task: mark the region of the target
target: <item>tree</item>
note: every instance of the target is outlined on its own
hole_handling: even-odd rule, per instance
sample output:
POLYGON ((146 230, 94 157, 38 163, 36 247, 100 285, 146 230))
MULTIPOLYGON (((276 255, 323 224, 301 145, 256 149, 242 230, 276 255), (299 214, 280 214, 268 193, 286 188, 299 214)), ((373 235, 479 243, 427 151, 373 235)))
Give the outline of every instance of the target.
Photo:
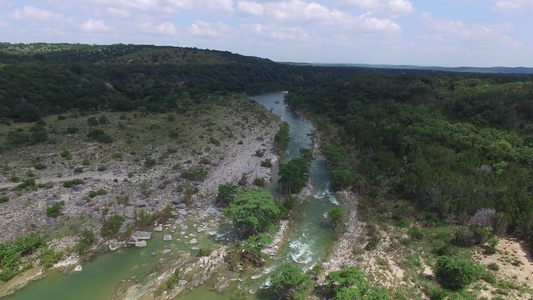
POLYGON ((301 148, 299 149, 300 157, 304 159, 308 162, 309 165, 314 159, 313 153, 311 149, 305 148, 301 148))
POLYGON ((290 139, 290 125, 286 122, 282 122, 282 123, 279 128, 279 130, 274 137, 274 147, 278 153, 282 153, 283 152, 287 149, 290 139))
POLYGON ((345 215, 344 211, 343 211, 342 207, 338 206, 334 206, 328 213, 327 218, 330 223, 332 223, 335 229, 336 230, 340 224, 344 221, 345 215))
POLYGON ((299 157, 291 160, 285 164, 280 164, 279 169, 279 175, 281 176, 278 181, 284 189, 286 194, 299 193, 307 183, 310 173, 308 162, 303 158, 299 157))
POLYGON ((364 299, 381 300, 390 299, 385 290, 371 286, 364 276, 363 272, 357 266, 350 266, 340 271, 332 272, 328 274, 324 283, 327 287, 327 290, 329 294, 340 300, 364 299))
POLYGON ((108 218, 108 220, 104 221, 103 225, 101 229, 101 234, 103 237, 107 237, 111 238, 116 237, 120 228, 122 224, 125 220, 125 218, 119 215, 114 215, 108 218))
POLYGON ((237 186, 229 184, 225 185, 219 185, 218 189, 218 193, 216 198, 216 202, 220 203, 223 207, 227 207, 232 200, 233 200, 237 193, 237 186))
POLYGON ((87 119, 87 122, 90 127, 97 126, 99 123, 97 118, 93 116, 87 119))
POLYGON ((254 235, 257 233, 267 231, 274 223, 278 221, 281 211, 268 190, 262 189, 253 190, 249 189, 245 189, 238 193, 227 207, 223 209, 223 213, 232 221, 234 227, 242 229, 248 235, 254 235))
POLYGON ((306 294, 312 290, 313 285, 310 275, 305 275, 300 267, 295 264, 283 264, 276 268, 271 278, 271 289, 285 299, 305 299, 306 294))
POLYGON ((435 273, 438 280, 442 285, 445 288, 452 290, 460 290, 468 286, 480 277, 482 269, 479 265, 475 265, 470 261, 466 259, 446 256, 441 256, 437 258, 437 263, 435 267, 435 273))

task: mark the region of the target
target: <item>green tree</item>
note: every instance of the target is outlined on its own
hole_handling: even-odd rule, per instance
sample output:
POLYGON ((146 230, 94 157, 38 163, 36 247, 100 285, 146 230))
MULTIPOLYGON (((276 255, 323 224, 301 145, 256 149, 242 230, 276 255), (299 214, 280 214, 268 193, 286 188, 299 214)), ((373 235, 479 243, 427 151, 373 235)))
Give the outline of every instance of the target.
POLYGON ((114 215, 108 218, 108 220, 104 221, 103 225, 101 229, 101 234, 103 237, 112 238, 117 236, 120 228, 122 224, 125 220, 125 218, 119 215, 114 215))
POLYGON ((266 231, 278 221, 281 211, 268 190, 262 189, 253 190, 249 189, 245 189, 238 193, 228 206, 223 209, 223 213, 232 221, 234 227, 244 230, 245 233, 249 235, 254 235, 257 233, 266 231))
POLYGON ((390 299, 385 290, 371 286, 364 276, 364 274, 357 266, 351 266, 341 270, 341 271, 332 272, 328 274, 324 283, 327 287, 327 292, 331 295, 340 300, 364 299, 381 300, 390 299))
POLYGON ((345 214, 341 206, 335 206, 328 212, 327 217, 328 221, 333 224, 333 225, 336 231, 343 222, 345 217, 345 214))
POLYGON ((280 178, 278 181, 283 188, 286 194, 299 193, 307 183, 310 173, 308 161, 303 158, 299 157, 295 158, 284 164, 279 164, 279 172, 280 178))
POLYGON ((216 202, 220 203, 223 207, 227 207, 237 194, 237 186, 229 184, 225 184, 227 185, 219 185, 218 189, 218 193, 216 198, 216 202))
POLYGON ((97 118, 93 116, 91 118, 90 116, 87 120, 88 125, 91 127, 97 126, 99 123, 97 118))
POLYGON ((283 264, 276 268, 271 278, 271 289, 285 299, 305 299, 306 295, 312 290, 313 286, 310 275, 305 275, 300 267, 295 264, 283 264))
POLYGON ((435 267, 435 273, 438 280, 444 288, 452 290, 460 290, 467 287, 478 279, 482 272, 482 267, 474 264, 469 260, 462 258, 456 258, 448 256, 441 256, 437 258, 437 263, 435 267))
POLYGON ((290 125, 286 122, 282 122, 282 124, 280 124, 279 130, 274 137, 274 147, 278 153, 282 153, 287 149, 290 139, 290 125))

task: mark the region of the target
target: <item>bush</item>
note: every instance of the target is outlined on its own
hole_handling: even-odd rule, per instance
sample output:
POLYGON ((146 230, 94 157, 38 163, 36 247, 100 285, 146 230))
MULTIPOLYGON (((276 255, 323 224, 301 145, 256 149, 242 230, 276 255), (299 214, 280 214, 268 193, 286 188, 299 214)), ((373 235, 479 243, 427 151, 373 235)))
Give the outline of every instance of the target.
POLYGON ((103 130, 99 129, 91 129, 87 135, 87 136, 91 141, 95 141, 107 144, 108 143, 112 143, 113 141, 113 139, 106 133, 103 130))
POLYGON ((423 233, 422 233, 418 227, 413 227, 409 229, 408 232, 409 237, 413 240, 418 241, 422 240, 424 237, 423 233))
POLYGON ((154 166, 155 166, 156 162, 156 160, 155 159, 151 157, 147 157, 144 162, 143 165, 146 168, 150 168, 154 166))
POLYGON ((9 197, 7 196, 0 196, 0 203, 4 203, 9 201, 9 197))
POLYGON ((86 229, 81 232, 81 237, 79 242, 75 245, 74 250, 78 253, 82 253, 90 247, 96 240, 94 233, 90 230, 86 229))
POLYGON ((482 273, 482 269, 479 265, 475 265, 468 260, 461 258, 457 258, 446 256, 441 256, 437 258, 437 263, 435 267, 435 273, 438 280, 444 288, 456 291, 465 288, 477 280, 478 280, 482 273))
POLYGON ((63 187, 69 188, 73 186, 73 185, 84 184, 86 183, 81 179, 74 179, 70 181, 64 181, 62 184, 63 187))
POLYGON ((271 289, 279 295, 283 295, 284 299, 305 299, 305 296, 312 290, 313 286, 312 281, 310 276, 304 274, 302 269, 298 265, 292 264, 283 264, 276 268, 271 278, 271 289))
POLYGON ((94 197, 107 194, 107 191, 103 189, 99 189, 98 191, 90 191, 88 196, 91 198, 95 198, 94 197))
POLYGON ((60 153, 61 157, 66 158, 70 156, 70 152, 68 150, 64 150, 60 153))
POLYGON ((81 173, 83 172, 83 168, 81 167, 77 167, 74 169, 74 173, 77 174, 81 173))
POLYGON ((262 161, 261 161, 260 165, 263 167, 270 168, 273 166, 271 160, 272 159, 266 159, 262 161))
POLYGON ((107 170, 107 166, 101 165, 102 166, 98 166, 97 171, 102 172, 107 170))
POLYGON ((70 126, 66 128, 64 132, 66 134, 74 134, 79 132, 81 130, 78 127, 70 126))
POLYGON ((46 209, 46 214, 48 217, 57 218, 60 214, 61 207, 63 206, 63 202, 60 202, 56 203, 46 209))
POLYGON ((263 187, 267 185, 267 183, 265 179, 266 178, 260 177, 256 177, 253 182, 254 185, 259 187, 263 187))
POLYGON ((114 215, 108 218, 108 220, 104 221, 103 225, 101 229, 101 235, 104 237, 111 238, 116 237, 121 226, 125 219, 124 217, 118 215, 114 215))
POLYGON ((182 173, 180 177, 187 179, 191 181, 202 181, 207 177, 208 173, 208 171, 203 168, 190 168, 182 173))
POLYGON ((45 165, 41 163, 37 163, 39 164, 35 164, 34 167, 35 169, 40 170, 46 169, 46 165, 45 165))

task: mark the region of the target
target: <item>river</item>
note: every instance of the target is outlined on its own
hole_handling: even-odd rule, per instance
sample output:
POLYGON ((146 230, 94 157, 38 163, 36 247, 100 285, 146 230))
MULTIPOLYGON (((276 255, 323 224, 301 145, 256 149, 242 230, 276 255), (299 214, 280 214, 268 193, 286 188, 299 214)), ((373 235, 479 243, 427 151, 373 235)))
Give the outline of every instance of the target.
MULTIPOLYGON (((155 234, 146 248, 135 248, 131 247, 115 252, 106 253, 84 264, 82 272, 67 274, 56 272, 39 281, 30 284, 26 287, 7 299, 14 300, 39 299, 76 299, 81 300, 88 299, 110 299, 119 283, 132 277, 145 275, 162 261, 171 258, 163 253, 163 249, 171 249, 173 254, 191 250, 175 243, 169 243, 163 242, 160 235, 155 234)), ((331 245, 333 228, 327 221, 326 214, 338 202, 329 190, 329 177, 327 167, 324 161, 318 158, 311 163, 313 194, 300 209, 286 239, 273 259, 271 264, 258 274, 250 274, 243 284, 246 289, 256 291, 261 286, 268 285, 268 277, 277 265, 287 262, 296 262, 306 271, 324 259, 331 245)), ((250 98, 281 117, 282 121, 288 122, 291 129, 290 134, 291 138, 287 151, 283 156, 283 163, 298 156, 300 148, 311 148, 311 142, 307 135, 313 128, 305 119, 291 111, 287 106, 283 105, 284 94, 282 92, 250 96, 250 98)), ((178 299, 224 300, 230 299, 228 295, 211 292, 208 286, 202 286, 178 299)), ((199 238, 200 244, 209 243, 208 237, 199 238)), ((275 191, 275 182, 270 189, 275 191)))

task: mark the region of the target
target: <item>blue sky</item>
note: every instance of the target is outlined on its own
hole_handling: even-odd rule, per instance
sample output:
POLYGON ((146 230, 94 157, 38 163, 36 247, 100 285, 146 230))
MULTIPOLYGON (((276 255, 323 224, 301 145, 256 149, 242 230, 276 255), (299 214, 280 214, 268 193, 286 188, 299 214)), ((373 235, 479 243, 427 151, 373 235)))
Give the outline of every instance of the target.
POLYGON ((268 58, 277 61, 332 63, 398 64, 449 66, 519 66, 533 67, 533 0, 312 0, 100 0, 50 0, 30 1, 0 0, 0 41, 13 43, 54 42, 101 44, 125 43, 165 45, 214 49, 268 58))

